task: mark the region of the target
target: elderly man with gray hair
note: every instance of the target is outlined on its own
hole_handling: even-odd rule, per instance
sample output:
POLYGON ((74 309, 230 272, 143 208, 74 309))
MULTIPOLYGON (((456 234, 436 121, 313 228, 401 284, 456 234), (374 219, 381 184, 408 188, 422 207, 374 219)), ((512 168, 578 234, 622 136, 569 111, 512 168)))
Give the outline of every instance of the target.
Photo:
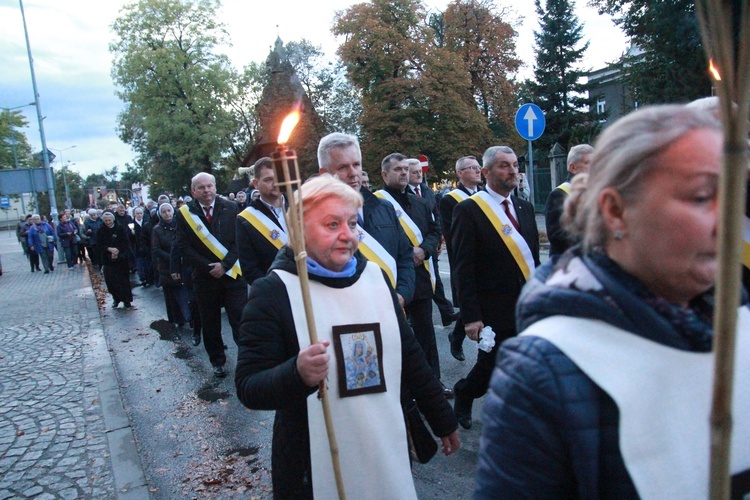
POLYGON ((590 162, 593 151, 593 147, 587 144, 581 144, 571 148, 567 156, 568 174, 567 180, 550 192, 547 200, 545 210, 545 216, 547 233, 550 244, 550 257, 560 255, 576 242, 574 238, 562 228, 560 221, 565 201, 571 190, 571 182, 574 176, 582 172, 588 172, 590 162))
POLYGON ((415 288, 415 273, 412 255, 412 247, 404 231, 400 225, 395 210, 391 204, 374 196, 370 191, 362 187, 362 157, 359 142, 355 136, 341 133, 333 133, 324 137, 319 144, 318 151, 319 173, 329 173, 342 181, 361 194, 364 200, 364 205, 358 209, 358 224, 361 235, 359 249, 368 259, 377 263, 384 270, 396 292, 401 307, 412 300, 415 288))

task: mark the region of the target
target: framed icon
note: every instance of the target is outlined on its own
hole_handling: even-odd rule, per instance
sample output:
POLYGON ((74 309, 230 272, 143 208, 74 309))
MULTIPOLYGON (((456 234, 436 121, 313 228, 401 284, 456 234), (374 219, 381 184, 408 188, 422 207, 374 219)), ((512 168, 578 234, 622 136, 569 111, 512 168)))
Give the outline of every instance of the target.
POLYGON ((382 392, 386 392, 386 382, 383 369, 383 353, 381 332, 379 323, 334 326, 332 330, 332 336, 337 363, 339 394, 341 398, 382 392))

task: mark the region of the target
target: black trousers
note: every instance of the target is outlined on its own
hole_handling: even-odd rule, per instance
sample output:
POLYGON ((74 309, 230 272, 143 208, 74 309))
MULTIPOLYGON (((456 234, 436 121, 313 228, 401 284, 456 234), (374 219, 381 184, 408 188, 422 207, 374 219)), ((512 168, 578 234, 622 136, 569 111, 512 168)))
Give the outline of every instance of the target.
POLYGON ((455 388, 465 395, 474 399, 482 397, 487 391, 488 387, 495 364, 498 349, 501 343, 508 338, 516 335, 515 329, 510 331, 495 331, 495 345, 489 353, 482 350, 478 350, 477 361, 467 376, 456 383, 455 388))
POLYGON ((245 280, 241 277, 234 279, 224 274, 220 279, 202 276, 192 279, 203 331, 203 340, 206 351, 213 366, 223 366, 226 362, 226 357, 223 347, 223 341, 221 331, 221 307, 226 310, 235 343, 237 343, 241 316, 247 299, 247 286, 245 280))
POLYGON ((445 296, 444 286, 440 277, 438 265, 438 257, 433 257, 432 262, 435 273, 435 291, 433 295, 433 299, 439 310, 442 319, 446 318, 454 314, 454 306, 445 296))
POLYGON ((432 298, 426 298, 424 299, 417 299, 408 304, 405 309, 416 338, 425 354, 426 359, 433 371, 437 379, 440 380, 440 366, 438 352, 436 344, 434 325, 432 319, 432 298))

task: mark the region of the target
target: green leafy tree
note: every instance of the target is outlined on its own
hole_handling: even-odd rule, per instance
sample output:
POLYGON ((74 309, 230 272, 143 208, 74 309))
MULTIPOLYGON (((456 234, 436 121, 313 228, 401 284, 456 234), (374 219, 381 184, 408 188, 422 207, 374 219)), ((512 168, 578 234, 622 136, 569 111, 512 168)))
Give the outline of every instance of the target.
POLYGON ((139 153, 139 165, 147 177, 174 192, 187 192, 191 177, 199 171, 212 172, 223 164, 224 155, 232 146, 232 131, 237 130, 237 118, 229 111, 237 93, 230 84, 237 80, 226 56, 214 53, 217 47, 226 41, 226 33, 222 24, 216 21, 215 14, 221 4, 218 0, 138 0, 125 6, 112 26, 116 39, 109 47, 114 57, 112 76, 118 87, 118 95, 126 105, 119 118, 119 135, 139 153))
POLYGON ((435 41, 435 30, 428 25, 423 4, 418 0, 375 1, 358 4, 336 15, 333 33, 345 38, 338 51, 353 85, 362 95, 362 113, 360 121, 364 165, 371 174, 378 174, 381 158, 396 150, 411 156, 426 154, 439 177, 444 177, 459 156, 479 151, 490 142, 490 131, 486 120, 477 107, 471 92, 471 81, 459 56, 435 41))
POLYGON ((679 102, 685 102, 711 94, 711 84, 707 70, 708 63, 705 57, 695 12, 694 0, 590 0, 590 5, 596 7, 599 11, 613 16, 614 21, 643 53, 623 58, 620 64, 631 98, 640 104, 679 102))
POLYGON ((28 122, 20 111, 15 110, 13 111, 0 111, 0 169, 6 169, 15 168, 17 159, 19 168, 28 168, 33 166, 32 150, 28 142, 26 135, 19 130, 28 126, 28 122))
POLYGON ((543 0, 535 0, 536 11, 539 17, 540 31, 535 32, 536 48, 535 46, 536 61, 534 72, 534 81, 527 82, 526 87, 532 100, 544 111, 547 125, 544 134, 535 146, 547 152, 555 142, 559 142, 566 149, 572 135, 577 127, 585 126, 590 117, 588 111, 584 109, 590 103, 584 95, 587 87, 582 83, 583 71, 580 65, 585 52, 588 47, 588 42, 583 43, 582 26, 574 14, 573 5, 570 0, 543 0))

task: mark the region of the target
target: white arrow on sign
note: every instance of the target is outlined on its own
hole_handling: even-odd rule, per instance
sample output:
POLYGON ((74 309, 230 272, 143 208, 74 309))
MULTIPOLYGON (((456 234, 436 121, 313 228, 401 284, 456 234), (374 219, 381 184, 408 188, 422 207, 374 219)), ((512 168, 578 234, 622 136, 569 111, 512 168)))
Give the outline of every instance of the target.
POLYGON ((537 115, 534 112, 533 108, 529 107, 526 112, 524 116, 524 120, 526 120, 528 125, 528 136, 533 138, 534 132, 534 121, 538 119, 537 115))

